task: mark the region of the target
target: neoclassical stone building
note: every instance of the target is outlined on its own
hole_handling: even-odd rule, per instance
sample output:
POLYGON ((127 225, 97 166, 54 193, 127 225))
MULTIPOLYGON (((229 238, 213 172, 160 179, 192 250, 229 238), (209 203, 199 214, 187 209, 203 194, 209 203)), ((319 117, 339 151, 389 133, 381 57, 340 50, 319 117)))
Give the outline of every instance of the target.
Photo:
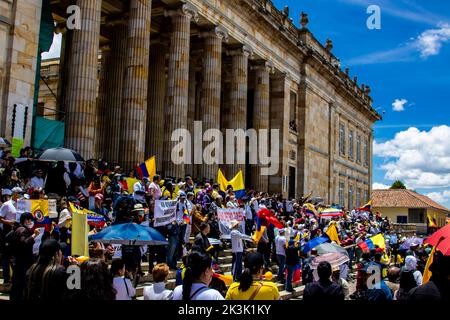
MULTIPOLYGON (((298 13, 301 27, 297 28, 289 17, 289 8, 279 11, 269 0, 79 0, 73 1, 53 0, 52 9, 58 32, 64 33, 58 80, 58 109, 65 113, 65 145, 82 153, 85 158, 102 157, 129 168, 153 155, 157 155, 157 169, 164 174, 179 177, 190 174, 198 178, 215 178, 220 166, 230 179, 240 168, 244 171, 247 186, 292 197, 310 193, 329 201, 352 207, 360 205, 368 199, 371 189, 373 124, 382 117, 373 109, 369 86, 358 85, 356 77, 350 78, 348 69, 342 70, 339 60, 333 54, 331 40, 321 45, 308 28, 308 14, 298 13), (273 154, 278 152, 281 159, 277 175, 260 176, 261 166, 236 164, 232 165, 175 165, 171 160, 171 152, 176 142, 172 142, 170 133, 179 128, 186 128, 193 134, 194 121, 202 121, 202 129, 280 129, 279 150, 270 150, 273 154), (67 6, 75 3, 81 10, 81 27, 78 31, 66 28, 67 6)), ((18 0, 38 9, 40 1, 18 0)), ((7 110, 11 102, 4 98, 2 109, 7 110)))

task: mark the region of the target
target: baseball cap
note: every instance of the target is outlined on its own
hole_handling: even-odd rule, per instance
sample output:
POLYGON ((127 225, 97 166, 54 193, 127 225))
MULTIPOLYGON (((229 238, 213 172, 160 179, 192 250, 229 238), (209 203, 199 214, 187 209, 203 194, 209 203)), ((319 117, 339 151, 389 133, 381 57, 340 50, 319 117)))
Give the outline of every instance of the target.
POLYGON ((7 188, 3 189, 2 190, 2 195, 8 195, 8 196, 12 195, 12 191, 9 189, 5 189, 7 188))
POLYGON ((16 193, 23 194, 24 192, 22 188, 18 187, 14 187, 11 191, 13 192, 11 193, 16 193))

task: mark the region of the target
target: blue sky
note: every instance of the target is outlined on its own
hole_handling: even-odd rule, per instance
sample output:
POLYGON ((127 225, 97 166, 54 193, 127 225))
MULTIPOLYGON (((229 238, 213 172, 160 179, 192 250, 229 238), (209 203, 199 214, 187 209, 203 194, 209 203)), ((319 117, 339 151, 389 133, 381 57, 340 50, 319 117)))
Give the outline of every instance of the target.
POLYGON ((391 184, 395 179, 403 180, 409 188, 428 195, 435 200, 450 208, 450 105, 448 97, 450 89, 450 1, 445 0, 284 0, 273 0, 274 4, 281 9, 287 5, 290 9, 290 15, 297 26, 301 11, 308 13, 309 21, 308 27, 320 42, 324 43, 328 37, 333 40, 334 47, 333 52, 342 61, 342 68, 349 67, 351 77, 357 74, 359 83, 371 85, 374 106, 380 113, 384 111, 384 120, 375 124, 374 163, 374 181, 376 187, 384 187, 391 184), (381 30, 369 30, 365 24, 370 15, 366 11, 369 5, 378 5, 381 10, 381 30))

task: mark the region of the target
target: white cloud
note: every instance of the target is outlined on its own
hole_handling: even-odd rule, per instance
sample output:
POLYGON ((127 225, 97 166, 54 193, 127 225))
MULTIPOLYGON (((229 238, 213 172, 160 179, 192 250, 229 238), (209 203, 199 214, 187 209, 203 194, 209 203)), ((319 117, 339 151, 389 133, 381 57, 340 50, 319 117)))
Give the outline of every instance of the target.
POLYGON ((390 180, 401 180, 405 182, 409 188, 439 188, 450 187, 450 126, 443 125, 443 126, 434 127, 428 131, 421 131, 413 126, 405 131, 398 132, 393 139, 382 143, 378 143, 374 140, 374 155, 385 159, 386 161, 380 168, 386 171, 385 179, 390 180))
POLYGON ((385 190, 390 188, 391 187, 382 183, 375 183, 377 182, 373 183, 372 188, 374 190, 385 190))
POLYGON ((450 41, 450 25, 447 23, 443 23, 432 29, 428 29, 424 31, 416 38, 412 38, 408 41, 399 45, 397 48, 374 52, 361 56, 350 59, 346 61, 348 65, 361 65, 376 64, 398 62, 406 62, 416 60, 419 52, 421 58, 425 59, 431 56, 434 56, 439 54, 444 44, 450 41))
POLYGON ((450 41, 450 24, 441 24, 438 28, 426 30, 415 40, 415 44, 416 48, 420 51, 422 58, 426 58, 430 56, 438 55, 439 54, 443 44, 450 41))
POLYGON ((393 109, 393 111, 400 112, 405 110, 405 106, 408 102, 408 100, 404 99, 394 99, 396 100, 392 103, 393 109))
POLYGON ((433 200, 441 204, 444 204, 450 202, 450 190, 444 190, 446 191, 438 192, 432 192, 425 195, 427 196, 433 200))
POLYGON ((42 60, 57 58, 59 58, 60 57, 62 41, 62 34, 60 33, 58 34, 54 34, 53 41, 53 42, 49 51, 49 52, 42 53, 41 58, 42 56, 42 60))

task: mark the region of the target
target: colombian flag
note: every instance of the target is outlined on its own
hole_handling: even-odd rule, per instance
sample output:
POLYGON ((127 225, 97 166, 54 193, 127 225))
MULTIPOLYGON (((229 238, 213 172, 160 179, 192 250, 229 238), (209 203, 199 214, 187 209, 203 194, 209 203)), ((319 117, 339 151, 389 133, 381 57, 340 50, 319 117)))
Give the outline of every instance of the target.
POLYGON ((321 210, 320 216, 323 217, 332 217, 343 216, 344 214, 344 212, 342 210, 334 208, 328 208, 330 209, 326 209, 322 211, 321 210))
POLYGON ((369 213, 372 209, 372 200, 370 200, 367 204, 357 210, 361 211, 369 211, 369 213))
POLYGON ((35 224, 34 224, 36 228, 44 227, 46 231, 50 231, 52 223, 49 217, 49 209, 48 200, 28 200, 22 199, 17 201, 17 212, 30 212, 33 216, 35 220, 35 224))
POLYGON ((431 217, 429 213, 427 216, 428 216, 428 220, 429 224, 428 224, 430 228, 437 228, 436 219, 431 217))
POLYGON ((326 232, 331 241, 335 241, 339 246, 341 244, 340 241, 338 234, 337 228, 335 224, 333 224, 329 226, 326 232))
POLYGON ((147 160, 143 163, 136 167, 136 171, 141 180, 145 177, 148 178, 153 179, 154 175, 156 175, 156 160, 155 156, 154 156, 147 160))
POLYGON ((315 216, 318 216, 318 213, 314 206, 310 203, 307 203, 303 205, 303 208, 307 214, 315 216))
POLYGON ((382 235, 381 233, 377 235, 368 239, 363 242, 359 243, 358 246, 364 251, 369 251, 377 246, 383 249, 384 251, 386 247, 385 242, 385 240, 383 234, 382 235))
POLYGON ((238 172, 238 173, 232 180, 228 181, 225 177, 220 169, 219 168, 218 175, 218 179, 217 179, 221 190, 225 192, 229 184, 233 187, 234 194, 235 192, 236 199, 239 199, 245 196, 245 187, 242 170, 238 172))
POLYGON ((190 220, 187 209, 185 209, 183 213, 183 220, 187 223, 189 224, 190 222, 190 220))

